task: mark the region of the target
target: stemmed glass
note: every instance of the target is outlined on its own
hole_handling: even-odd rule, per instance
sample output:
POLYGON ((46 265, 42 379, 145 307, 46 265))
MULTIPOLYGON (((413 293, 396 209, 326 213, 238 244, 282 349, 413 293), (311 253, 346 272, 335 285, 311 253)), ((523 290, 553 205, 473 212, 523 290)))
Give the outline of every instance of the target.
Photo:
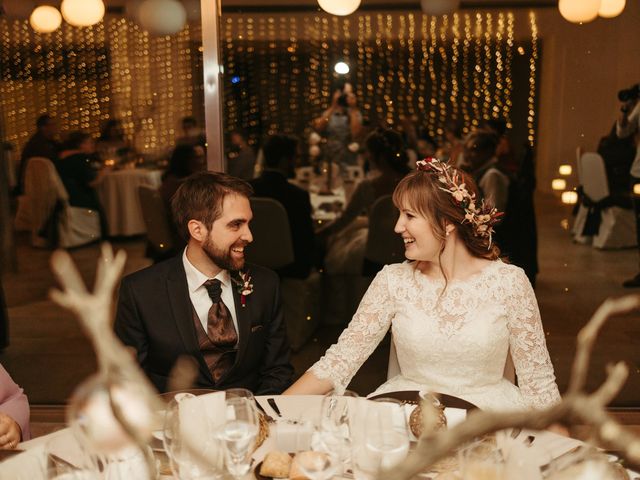
POLYGON ((406 458, 409 448, 409 436, 405 411, 402 403, 397 400, 389 398, 382 398, 368 403, 364 428, 364 434, 353 447, 353 461, 355 478, 359 480, 367 480, 376 478, 381 471, 391 469, 399 464, 406 458))
POLYGON ((352 431, 350 419, 350 409, 354 408, 354 402, 358 395, 354 392, 346 390, 343 395, 337 395, 330 393, 323 398, 320 415, 313 444, 313 449, 326 452, 334 452, 340 459, 343 465, 343 473, 350 463, 351 457, 351 435, 352 431))
POLYGON ((251 468, 251 455, 254 449, 259 428, 258 416, 253 398, 237 397, 227 397, 226 404, 226 420, 220 432, 220 437, 223 442, 225 453, 225 462, 229 473, 237 477, 245 475, 251 468))
POLYGON ((195 396, 183 393, 180 397, 176 396, 167 406, 163 431, 163 444, 169 458, 172 470, 175 476, 181 480, 211 480, 223 478, 224 472, 220 444, 214 435, 210 435, 208 423, 202 421, 201 416, 190 408, 188 400, 195 396))

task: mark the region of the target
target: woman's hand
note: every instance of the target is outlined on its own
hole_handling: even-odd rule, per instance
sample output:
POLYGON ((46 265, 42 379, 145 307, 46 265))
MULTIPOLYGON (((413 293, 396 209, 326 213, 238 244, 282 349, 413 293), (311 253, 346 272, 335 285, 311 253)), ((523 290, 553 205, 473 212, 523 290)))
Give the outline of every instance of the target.
POLYGON ((19 425, 9 416, 3 413, 0 413, 0 448, 7 449, 12 449, 16 448, 21 439, 21 430, 19 425))

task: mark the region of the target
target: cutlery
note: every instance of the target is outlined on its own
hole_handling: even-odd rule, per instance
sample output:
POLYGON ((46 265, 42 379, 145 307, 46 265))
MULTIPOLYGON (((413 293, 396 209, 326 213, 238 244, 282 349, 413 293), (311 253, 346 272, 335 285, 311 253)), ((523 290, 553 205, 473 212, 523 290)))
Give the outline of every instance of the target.
POLYGON ((279 417, 282 417, 282 415, 276 403, 274 398, 268 398, 267 401, 268 403, 274 411, 279 417))
POLYGON ((269 415, 261 404, 256 400, 255 401, 257 407, 263 414, 268 422, 270 423, 274 423, 275 421, 275 419, 271 416, 269 415))
POLYGON ((544 465, 540 466, 540 471, 543 477, 544 477, 549 473, 549 469, 553 463, 557 462, 557 461, 570 456, 574 454, 584 447, 581 445, 579 445, 564 453, 553 459, 548 463, 544 465))
POLYGON ((526 446, 530 446, 534 441, 536 436, 530 435, 529 436, 528 435, 524 441, 524 442, 526 446))
POLYGON ((522 429, 523 428, 513 428, 510 434, 511 438, 513 438, 513 439, 517 438, 520 433, 521 433, 522 429))

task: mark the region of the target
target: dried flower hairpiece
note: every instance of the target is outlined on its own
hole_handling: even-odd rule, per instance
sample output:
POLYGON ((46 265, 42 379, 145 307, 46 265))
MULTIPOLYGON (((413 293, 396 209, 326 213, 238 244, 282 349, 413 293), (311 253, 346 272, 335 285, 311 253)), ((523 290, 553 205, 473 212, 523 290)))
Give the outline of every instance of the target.
POLYGON ((431 174, 436 177, 441 186, 439 186, 440 189, 451 194, 456 204, 460 206, 464 209, 465 215, 461 223, 468 223, 472 224, 475 236, 486 238, 487 236, 489 240, 488 250, 491 248, 492 240, 492 236, 495 232, 493 226, 498 223, 504 212, 500 212, 494 207, 487 204, 482 200, 477 204, 475 193, 470 193, 463 182, 459 173, 454 167, 433 157, 428 157, 423 160, 417 161, 416 166, 417 170, 423 171, 431 174))

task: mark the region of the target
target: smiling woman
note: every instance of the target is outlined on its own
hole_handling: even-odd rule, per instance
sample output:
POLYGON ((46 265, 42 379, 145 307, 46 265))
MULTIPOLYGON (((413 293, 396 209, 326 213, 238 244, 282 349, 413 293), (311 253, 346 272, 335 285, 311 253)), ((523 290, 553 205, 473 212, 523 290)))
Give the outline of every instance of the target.
POLYGON ((546 407, 557 403, 560 398, 545 340, 536 300, 530 284, 523 271, 498 259, 499 250, 492 244, 491 231, 498 212, 477 200, 477 188, 472 180, 453 167, 433 159, 427 159, 399 183, 394 194, 394 201, 401 211, 395 229, 404 239, 408 262, 386 266, 374 279, 351 322, 335 344, 285 393, 294 394, 325 393, 333 389, 341 393, 390 328, 398 358, 400 374, 388 379, 375 393, 405 390, 427 390, 458 396, 484 409, 504 411, 546 407), (519 382, 518 387, 502 375, 511 359, 515 365, 519 382))

